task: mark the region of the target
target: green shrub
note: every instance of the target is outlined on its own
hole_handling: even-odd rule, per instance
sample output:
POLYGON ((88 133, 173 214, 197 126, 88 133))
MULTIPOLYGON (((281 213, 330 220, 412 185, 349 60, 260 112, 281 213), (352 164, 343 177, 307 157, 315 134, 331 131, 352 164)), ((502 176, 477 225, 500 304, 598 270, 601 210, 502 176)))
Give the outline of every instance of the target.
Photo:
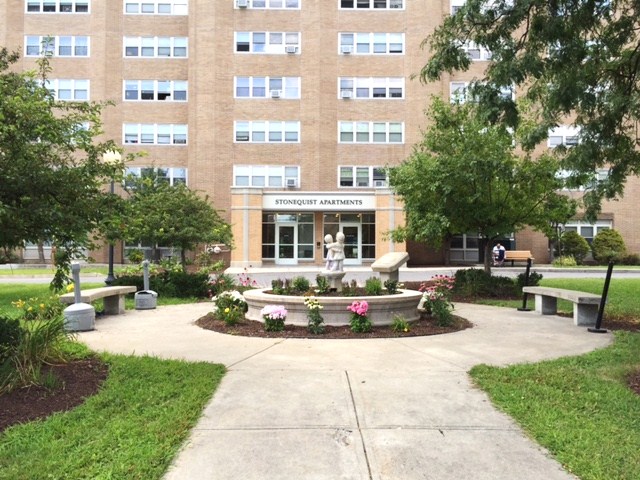
POLYGON ((553 266, 560 267, 573 267, 577 265, 577 261, 576 260, 573 256, 569 255, 564 255, 566 256, 561 256, 556 258, 552 261, 553 266))
MULTIPOLYGON (((527 286, 538 286, 544 275, 538 273, 534 271, 530 271, 530 274, 528 279, 527 286)), ((525 276, 525 272, 518 274, 516 281, 516 286, 518 293, 522 293, 522 287, 524 286, 525 276)))
POLYGON ((404 317, 397 314, 393 316, 391 327, 391 330, 395 333, 405 333, 410 331, 410 325, 404 317))
MULTIPOLYGON (((210 282, 208 273, 190 273, 175 270, 177 271, 165 271, 149 276, 149 288, 160 295, 168 297, 188 298, 190 297, 205 298, 210 294, 215 295, 220 292, 215 288, 218 287, 222 292, 222 286, 226 290, 227 283, 218 276, 217 282, 210 282)), ((143 290, 144 286, 144 279, 142 275, 138 274, 129 274, 125 275, 120 275, 114 280, 113 285, 129 285, 136 286, 138 291, 143 290)), ((233 286, 233 280, 229 283, 233 286)))
POLYGON ((323 276, 319 274, 316 277, 316 282, 317 292, 320 294, 325 294, 329 292, 330 286, 328 279, 324 276, 323 276))
POLYGON ((387 291, 389 295, 397 294, 400 287, 401 288, 402 288, 400 283, 396 280, 393 280, 389 279, 384 282, 384 286, 387 291))
POLYGON ((17 319, 5 316, 0 316, 0 366, 8 358, 9 358, 19 343, 22 335, 22 329, 19 320, 17 319))
POLYGON ((11 303, 11 304, 20 310, 21 318, 28 321, 31 320, 47 320, 55 318, 63 313, 63 306, 57 295, 53 295, 46 298, 38 297, 33 297, 26 300, 19 300, 11 303))
POLYGON ((244 316, 248 309, 248 305, 241 293, 235 290, 227 290, 220 293, 215 299, 216 311, 216 316, 224 321, 228 325, 235 325, 244 318, 244 316))
POLYGON ((493 276, 480 269, 471 268, 458 270, 455 275, 455 284, 453 292, 458 295, 468 297, 476 297, 480 296, 504 298, 512 297, 517 295, 516 283, 513 279, 502 276, 493 276))
POLYGON ((575 231, 565 231, 560 238, 561 251, 559 253, 560 256, 572 256, 578 264, 582 264, 583 260, 590 251, 590 247, 587 241, 579 234, 575 231))
POLYGON ((308 279, 302 276, 297 276, 292 279, 291 283, 291 287, 294 293, 301 294, 308 292, 310 289, 310 283, 308 279))
POLYGON ((383 286, 381 280, 377 277, 369 277, 365 282, 365 291, 366 295, 371 296, 376 296, 381 295, 383 290, 383 286))
POLYGON ((134 248, 134 249, 129 250, 127 253, 127 257, 130 262, 138 264, 144 260, 144 254, 142 250, 134 248))
POLYGON ((624 256, 620 259, 620 264, 625 265, 640 265, 640 255, 631 253, 624 256))
POLYGON ((623 238, 616 230, 610 229, 602 230, 594 237, 592 244, 592 249, 594 260, 601 264, 606 264, 610 261, 619 261, 626 253, 626 247, 623 238))

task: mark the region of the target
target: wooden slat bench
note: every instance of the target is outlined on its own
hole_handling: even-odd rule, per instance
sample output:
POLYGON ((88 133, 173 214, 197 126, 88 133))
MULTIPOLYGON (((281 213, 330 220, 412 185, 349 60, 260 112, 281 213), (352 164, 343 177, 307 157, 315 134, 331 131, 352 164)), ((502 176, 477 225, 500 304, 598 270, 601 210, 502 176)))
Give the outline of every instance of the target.
MULTIPOLYGON (((110 286, 84 290, 81 291, 80 301, 86 303, 91 303, 96 300, 100 299, 104 299, 104 313, 112 315, 123 314, 125 311, 125 295, 129 293, 134 293, 138 289, 134 286, 110 286)), ((61 302, 72 305, 75 301, 75 292, 60 295, 61 302)))
POLYGON ((529 259, 534 260, 534 259, 530 251, 518 250, 505 250, 505 261, 510 261, 513 267, 515 261, 520 261, 525 262, 529 259))
POLYGON ((596 294, 557 288, 533 286, 522 287, 524 293, 535 295, 535 311, 543 315, 555 315, 557 312, 557 299, 559 298, 573 302, 573 314, 574 324, 580 326, 585 325, 592 326, 596 324, 597 317, 601 296, 596 294))

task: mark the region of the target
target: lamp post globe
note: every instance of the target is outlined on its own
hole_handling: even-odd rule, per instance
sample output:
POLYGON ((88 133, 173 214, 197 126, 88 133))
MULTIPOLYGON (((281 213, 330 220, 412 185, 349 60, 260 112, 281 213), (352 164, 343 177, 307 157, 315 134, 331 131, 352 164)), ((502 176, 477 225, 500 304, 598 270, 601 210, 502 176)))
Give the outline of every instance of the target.
MULTIPOLYGON (((108 273, 104 283, 108 286, 110 285, 115 281, 114 270, 114 247, 113 243, 109 242, 108 251, 108 273)), ((122 157, 120 153, 116 151, 107 151, 103 154, 102 158, 104 163, 111 164, 119 163, 122 157)), ((115 193, 115 187, 114 180, 112 177, 110 184, 110 193, 113 194, 115 193)))

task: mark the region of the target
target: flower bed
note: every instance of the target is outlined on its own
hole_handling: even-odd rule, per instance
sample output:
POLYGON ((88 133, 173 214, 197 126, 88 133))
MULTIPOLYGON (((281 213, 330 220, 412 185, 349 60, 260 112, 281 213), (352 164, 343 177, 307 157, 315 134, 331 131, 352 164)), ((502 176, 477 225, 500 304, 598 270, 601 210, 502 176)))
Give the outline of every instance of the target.
MULTIPOLYGON (((322 316, 326 325, 349 325, 351 316, 348 307, 355 301, 366 301, 368 305, 367 316, 373 325, 391 325, 394 315, 401 316, 410 322, 419 319, 420 315, 417 307, 422 296, 421 292, 410 290, 399 290, 397 294, 390 295, 349 297, 321 296, 317 297, 323 307, 322 316)), ((248 306, 248 310, 245 315, 248 319, 264 322, 261 311, 265 306, 276 304, 284 306, 287 311, 286 323, 296 325, 308 325, 307 309, 304 296, 275 295, 268 293, 268 289, 245 290, 244 297, 248 306)))

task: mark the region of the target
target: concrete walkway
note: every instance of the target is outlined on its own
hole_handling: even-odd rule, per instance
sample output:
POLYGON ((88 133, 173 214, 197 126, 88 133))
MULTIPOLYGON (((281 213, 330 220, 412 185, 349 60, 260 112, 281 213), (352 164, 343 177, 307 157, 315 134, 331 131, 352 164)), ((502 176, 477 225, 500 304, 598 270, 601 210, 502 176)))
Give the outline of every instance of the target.
POLYGON ((210 310, 210 303, 164 307, 97 319, 97 330, 80 334, 78 338, 95 350, 222 363, 230 369, 166 476, 165 480, 304 480, 367 479, 502 480, 574 479, 537 444, 528 439, 509 417, 495 410, 485 394, 472 385, 466 372, 475 364, 506 365, 584 353, 610 344, 611 334, 598 335, 573 325, 571 319, 485 306, 456 304, 456 313, 474 322, 474 328, 453 334, 428 337, 365 340, 275 339, 236 337, 203 330, 192 323, 210 310))

